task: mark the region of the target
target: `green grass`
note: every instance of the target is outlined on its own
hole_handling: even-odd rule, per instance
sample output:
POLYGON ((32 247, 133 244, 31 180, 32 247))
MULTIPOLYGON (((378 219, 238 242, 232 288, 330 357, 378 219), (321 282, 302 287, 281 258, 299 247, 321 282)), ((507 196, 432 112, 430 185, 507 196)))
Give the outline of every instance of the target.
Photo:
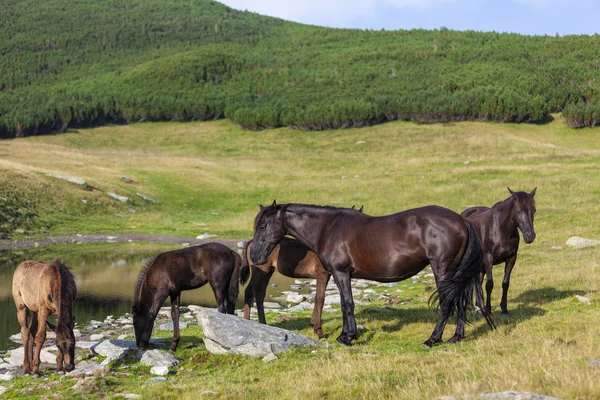
MULTIPOLYGON (((515 190, 530 190, 537 186, 536 241, 530 245, 522 244, 512 278, 508 304, 511 314, 506 318, 498 315, 502 266, 495 267, 494 316, 500 329, 491 333, 479 318, 467 330, 468 340, 456 345, 441 345, 428 351, 419 348, 434 327, 434 316, 427 306, 428 294, 424 284, 400 283, 401 293, 388 292, 404 303, 389 306, 393 313, 368 312, 369 307, 387 307, 380 301, 357 306, 357 322, 367 328, 353 347, 342 347, 334 341, 341 331, 341 312, 325 313, 323 327, 330 346, 311 351, 293 351, 268 364, 245 357, 209 355, 201 343, 202 333, 198 328, 187 328, 177 353, 183 364, 167 384, 146 384, 147 370, 115 369, 105 377, 94 377, 91 390, 72 392, 73 380, 50 375, 49 382, 18 377, 8 397, 38 396, 49 383, 58 382, 51 392, 65 397, 116 398, 118 393, 135 392, 147 398, 196 399, 204 390, 215 390, 218 398, 426 398, 508 390, 534 391, 562 398, 596 399, 600 394, 600 369, 587 366, 586 360, 600 358, 599 249, 571 250, 563 247, 570 235, 600 239, 598 214, 600 146, 596 130, 571 130, 557 120, 547 125, 504 125, 484 123, 421 125, 397 122, 371 128, 303 133, 284 128, 256 133, 244 131, 225 121, 186 124, 162 123, 99 128, 53 136, 35 137, 0 142, 2 175, 13 177, 4 181, 33 194, 41 187, 54 198, 36 197, 39 219, 53 235, 89 232, 156 232, 187 235, 208 232, 231 237, 249 237, 259 203, 298 202, 347 206, 364 204, 366 214, 379 215, 427 204, 439 204, 460 212, 469 205, 490 205, 507 197, 506 185, 515 190), (159 205, 146 205, 138 201, 133 205, 114 204, 100 189, 132 196, 137 190, 161 200, 159 205), (44 172, 63 172, 81 176, 99 190, 90 191, 45 177, 44 172), (593 298, 593 305, 583 305, 574 298, 578 294, 593 298), (134 188, 120 181, 123 174, 139 182, 134 188), (79 206, 81 197, 96 205, 93 211, 79 206), (126 213, 133 206, 137 212, 124 218, 113 217, 114 212, 126 213), (559 338, 577 343, 569 346, 555 342, 559 338), (209 224, 207 228, 197 226, 198 221, 209 224)), ((308 311, 286 320, 269 313, 268 321, 312 336, 308 311)), ((455 326, 446 327, 446 339, 455 326)))

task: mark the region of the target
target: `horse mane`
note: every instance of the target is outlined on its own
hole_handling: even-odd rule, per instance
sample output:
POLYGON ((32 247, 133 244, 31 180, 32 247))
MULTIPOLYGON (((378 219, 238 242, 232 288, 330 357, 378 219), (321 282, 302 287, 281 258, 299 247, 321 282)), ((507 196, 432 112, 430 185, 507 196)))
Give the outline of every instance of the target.
POLYGON ((500 201, 494 204, 494 206, 499 206, 512 200, 512 198, 515 198, 517 202, 523 205, 530 205, 535 207, 536 203, 534 198, 528 193, 523 191, 517 191, 519 192, 514 192, 514 194, 509 196, 509 197, 502 201, 500 201))
POLYGON ((60 276, 61 286, 59 299, 54 299, 58 302, 57 323, 55 331, 57 336, 63 336, 67 330, 71 327, 73 302, 77 296, 77 290, 74 277, 67 266, 61 261, 61 260, 57 259, 51 264, 57 268, 60 276), (69 320, 65 320, 66 317, 69 320))
POLYGON ((60 274, 61 280, 61 299, 66 299, 72 297, 71 301, 75 300, 76 294, 77 296, 77 291, 74 277, 70 270, 60 259, 56 259, 52 264, 57 268, 60 274))
POLYGON ((145 264, 140 273, 138 276, 134 292, 133 305, 139 305, 139 299, 141 288, 142 285, 150 268, 158 256, 154 256, 145 264))

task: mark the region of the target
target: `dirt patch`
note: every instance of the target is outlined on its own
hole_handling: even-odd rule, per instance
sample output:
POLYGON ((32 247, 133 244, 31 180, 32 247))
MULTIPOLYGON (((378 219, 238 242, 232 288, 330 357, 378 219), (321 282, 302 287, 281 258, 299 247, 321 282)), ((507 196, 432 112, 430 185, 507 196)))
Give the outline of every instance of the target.
POLYGON ((0 240, 0 250, 4 250, 61 244, 84 243, 123 243, 146 242, 154 243, 183 244, 196 245, 211 242, 217 242, 232 248, 235 248, 240 239, 215 238, 213 239, 200 240, 193 237, 188 237, 174 236, 155 234, 123 234, 103 235, 77 235, 15 240, 0 240))

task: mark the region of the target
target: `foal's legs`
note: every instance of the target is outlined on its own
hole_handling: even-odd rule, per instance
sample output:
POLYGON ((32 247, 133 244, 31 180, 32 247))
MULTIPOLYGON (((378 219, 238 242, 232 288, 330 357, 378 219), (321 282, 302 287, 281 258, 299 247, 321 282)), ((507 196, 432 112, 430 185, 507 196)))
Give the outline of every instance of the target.
POLYGON ((244 318, 247 320, 251 319, 250 318, 251 308, 254 301, 254 296, 255 298, 254 291, 255 293, 254 286, 254 280, 255 272, 253 272, 252 277, 248 285, 245 290, 244 295, 244 318))
POLYGON ((494 286, 492 270, 493 264, 493 256, 489 253, 484 253, 484 262, 486 275, 487 279, 486 286, 486 303, 485 307, 488 315, 491 314, 491 294, 494 286))
POLYGON ((40 355, 42 347, 45 341, 46 337, 46 331, 45 326, 48 315, 48 311, 44 309, 38 311, 37 323, 38 327, 37 332, 35 338, 35 353, 33 359, 32 374, 39 374, 40 355))
POLYGON ((342 334, 336 339, 340 344, 349 345, 353 339, 357 339, 357 332, 356 323, 354 315, 354 305, 351 287, 351 276, 349 271, 345 272, 338 271, 334 268, 330 268, 331 271, 340 293, 343 318, 343 325, 342 334))
POLYGON ((30 329, 27 322, 27 317, 28 311, 27 307, 23 304, 19 304, 17 307, 17 316, 19 323, 21 327, 21 337, 23 342, 24 348, 24 355, 23 368, 25 373, 27 374, 31 372, 31 363, 33 343, 33 337, 31 336, 30 329))
POLYGON ((513 268, 516 262, 517 255, 516 253, 512 258, 508 259, 505 263, 504 278, 502 284, 502 296, 500 306, 501 306, 502 314, 508 314, 507 305, 507 295, 510 283, 510 276, 513 268))
POLYGON ((321 320, 326 288, 327 285, 331 276, 330 274, 325 271, 323 271, 317 275, 316 280, 317 280, 316 293, 314 301, 314 306, 312 315, 311 320, 311 325, 315 333, 319 339, 324 337, 321 320))
POLYGON ((170 351, 175 351, 180 340, 179 317, 180 319, 180 293, 176 294, 170 294, 171 306, 171 315, 173 326, 173 335, 172 342, 170 347, 170 351))

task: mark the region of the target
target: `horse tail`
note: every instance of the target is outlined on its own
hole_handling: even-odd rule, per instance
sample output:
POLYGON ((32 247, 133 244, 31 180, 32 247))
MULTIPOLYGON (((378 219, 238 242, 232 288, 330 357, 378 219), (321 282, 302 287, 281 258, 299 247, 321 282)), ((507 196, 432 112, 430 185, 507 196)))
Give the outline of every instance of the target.
POLYGON ((242 260, 240 274, 240 282, 243 286, 247 282, 250 276, 250 266, 248 260, 248 251, 249 247, 252 242, 252 240, 248 240, 245 244, 243 248, 242 255, 241 254, 242 260))
POLYGON ((240 267, 242 263, 242 258, 237 252, 232 250, 232 254, 234 258, 234 268, 229 282, 229 286, 227 296, 227 301, 229 308, 230 313, 233 313, 238 297, 239 291, 240 271, 240 267))
MULTIPOLYGON (((483 251, 479 232, 475 228, 472 223, 464 219, 468 229, 468 239, 466 248, 457 267, 455 274, 451 279, 440 282, 436 295, 439 300, 441 310, 450 309, 450 315, 456 311, 460 317, 468 324, 467 311, 473 307, 473 293, 475 293, 478 299, 483 297, 480 274, 483 269, 483 251)), ((495 325, 490 315, 484 310, 482 310, 484 318, 491 329, 495 329, 495 325)))

